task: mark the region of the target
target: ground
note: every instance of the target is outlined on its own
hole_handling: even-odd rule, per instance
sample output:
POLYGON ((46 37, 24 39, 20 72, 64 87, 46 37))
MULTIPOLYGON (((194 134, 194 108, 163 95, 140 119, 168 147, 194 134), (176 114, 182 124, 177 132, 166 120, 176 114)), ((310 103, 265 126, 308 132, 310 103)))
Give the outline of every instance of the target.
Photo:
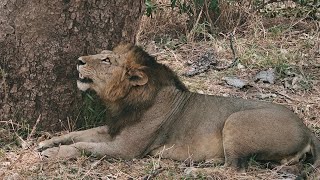
MULTIPOLYGON (((175 71, 190 90, 198 93, 240 97, 247 99, 257 99, 282 104, 293 110, 315 134, 319 138, 320 134, 320 59, 319 22, 302 19, 288 19, 281 18, 267 21, 259 18, 259 23, 254 23, 245 30, 235 30, 234 39, 234 46, 239 62, 236 66, 219 71, 211 67, 207 71, 191 77, 187 77, 183 75, 188 69, 188 64, 200 60, 203 55, 209 52, 216 61, 216 66, 221 67, 228 65, 233 61, 234 57, 230 48, 230 36, 226 33, 220 33, 215 35, 201 34, 202 36, 196 40, 188 41, 181 35, 170 36, 150 34, 150 27, 140 32, 140 45, 157 58, 158 61, 167 65, 175 71), (261 70, 275 69, 275 82, 272 84, 254 80, 255 75, 261 70), (243 89, 228 85, 225 81, 225 77, 235 77, 249 83, 243 89)), ((296 169, 283 166, 259 163, 251 160, 248 168, 245 173, 236 172, 218 165, 211 174, 201 174, 196 177, 185 174, 186 167, 214 167, 210 162, 193 162, 191 157, 184 162, 179 162, 161 158, 161 156, 155 157, 146 157, 142 159, 125 160, 117 159, 88 157, 84 155, 80 158, 71 160, 58 160, 50 161, 42 160, 38 152, 34 150, 36 144, 28 144, 29 141, 38 142, 50 136, 45 132, 35 132, 27 125, 4 121, 0 121, 0 178, 7 179, 152 179, 242 179, 295 179, 296 169), (21 129, 30 129, 25 133, 28 141, 20 139, 21 135, 21 129), (38 137, 33 134, 43 135, 38 137)), ((320 175, 319 170, 309 175, 309 179, 318 179, 320 175)))

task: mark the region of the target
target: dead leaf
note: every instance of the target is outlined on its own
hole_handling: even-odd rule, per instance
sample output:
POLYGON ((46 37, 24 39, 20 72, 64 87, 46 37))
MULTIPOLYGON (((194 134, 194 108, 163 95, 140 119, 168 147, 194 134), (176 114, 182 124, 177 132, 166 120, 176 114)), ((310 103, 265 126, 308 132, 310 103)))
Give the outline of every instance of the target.
POLYGON ((274 84, 275 78, 275 71, 274 69, 270 69, 266 71, 261 71, 255 76, 254 81, 256 82, 261 81, 265 83, 267 83, 274 84))
POLYGON ((233 86, 237 88, 241 88, 240 89, 245 87, 249 85, 247 82, 236 77, 224 77, 223 80, 226 81, 227 84, 233 86))

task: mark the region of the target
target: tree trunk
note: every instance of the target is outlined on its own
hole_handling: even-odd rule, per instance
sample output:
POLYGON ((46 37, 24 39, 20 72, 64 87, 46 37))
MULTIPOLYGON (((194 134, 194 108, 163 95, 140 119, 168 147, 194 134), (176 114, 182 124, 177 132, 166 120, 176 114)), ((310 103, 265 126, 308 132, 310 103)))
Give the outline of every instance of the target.
POLYGON ((96 53, 104 49, 109 49, 121 41, 128 41, 133 42, 143 13, 143 0, 88 0, 84 1, 76 0, 0 0, 0 121, 6 121, 10 119, 17 122, 27 122, 31 124, 41 115, 41 126, 48 130, 59 127, 69 118, 75 119, 81 104, 80 93, 76 86, 77 73, 76 68, 76 61, 79 56, 96 53))

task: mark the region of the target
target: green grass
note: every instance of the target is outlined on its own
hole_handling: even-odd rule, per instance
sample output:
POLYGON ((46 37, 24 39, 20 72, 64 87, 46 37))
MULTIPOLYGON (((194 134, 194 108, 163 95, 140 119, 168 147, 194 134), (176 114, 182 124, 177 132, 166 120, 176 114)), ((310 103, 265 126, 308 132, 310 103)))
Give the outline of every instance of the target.
POLYGON ((285 30, 289 28, 288 25, 277 25, 275 26, 274 26, 268 29, 268 30, 271 34, 272 37, 278 37, 282 35, 285 30))
POLYGON ((103 103, 95 93, 91 92, 84 92, 82 95, 83 101, 83 105, 80 111, 81 111, 80 115, 81 117, 76 123, 76 127, 79 128, 78 130, 86 129, 99 126, 99 125, 103 125, 106 121, 107 115, 107 110, 104 104, 103 103))

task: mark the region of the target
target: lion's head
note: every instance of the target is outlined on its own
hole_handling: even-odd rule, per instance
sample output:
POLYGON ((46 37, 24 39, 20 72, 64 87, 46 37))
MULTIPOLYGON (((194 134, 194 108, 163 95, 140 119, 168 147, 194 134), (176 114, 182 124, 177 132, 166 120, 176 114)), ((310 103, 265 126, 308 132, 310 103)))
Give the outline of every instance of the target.
POLYGON ((106 103, 114 114, 122 113, 120 111, 129 107, 129 109, 136 109, 140 107, 146 108, 148 105, 152 104, 154 98, 159 90, 166 86, 175 86, 178 90, 186 91, 187 89, 170 69, 164 65, 157 63, 154 57, 151 56, 139 47, 130 44, 120 45, 112 51, 103 51, 99 54, 79 57, 77 68, 79 72, 79 78, 77 81, 78 88, 83 91, 85 91, 89 89, 95 91, 100 98, 106 103))

